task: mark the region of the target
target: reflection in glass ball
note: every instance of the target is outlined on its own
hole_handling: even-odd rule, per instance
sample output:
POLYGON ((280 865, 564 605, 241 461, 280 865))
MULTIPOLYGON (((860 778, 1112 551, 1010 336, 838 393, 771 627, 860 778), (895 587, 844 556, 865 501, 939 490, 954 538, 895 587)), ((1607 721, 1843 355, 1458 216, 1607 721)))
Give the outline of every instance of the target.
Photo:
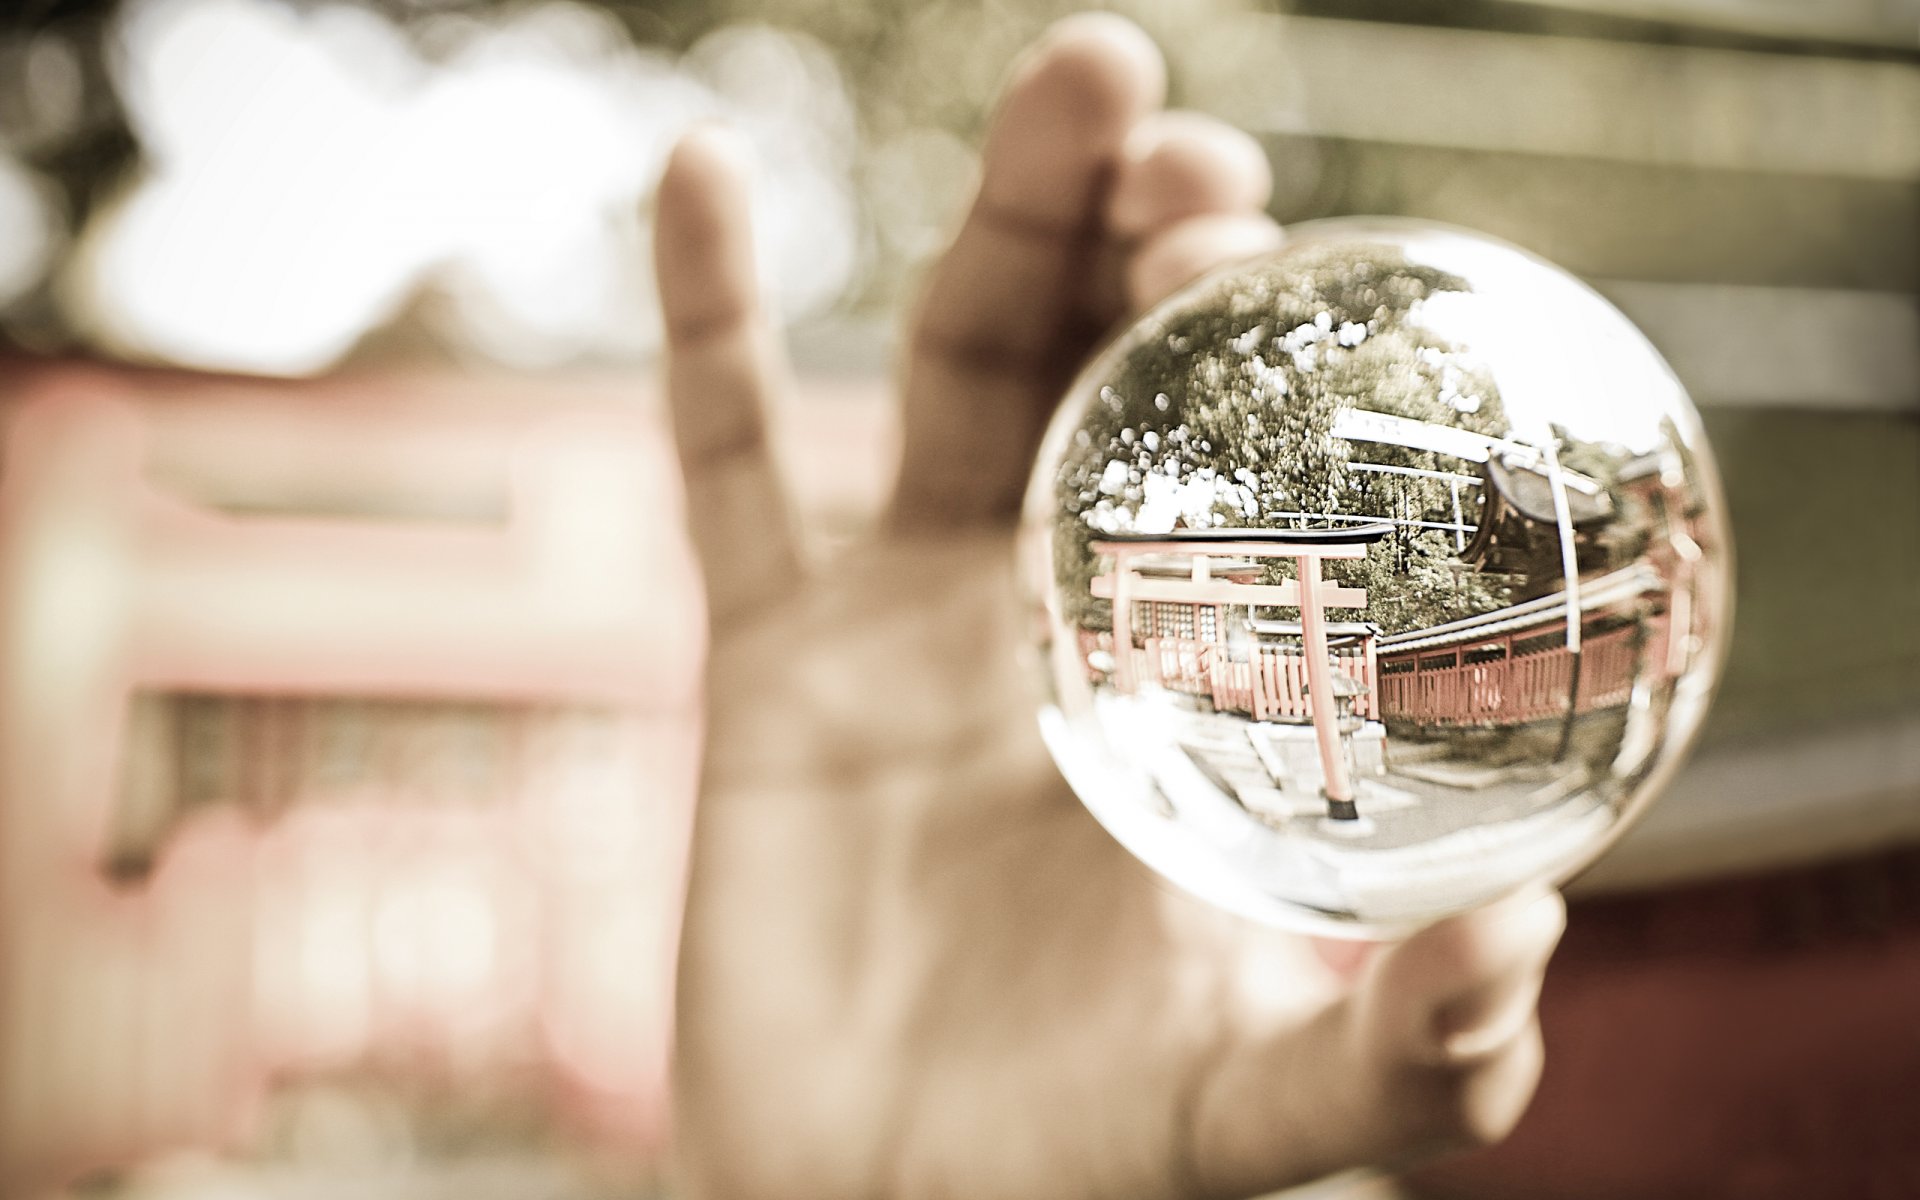
POLYGON ((1327 933, 1389 933, 1571 874, 1599 854, 1670 773, 1704 713, 1729 619, 1728 547, 1716 482, 1692 405, 1658 354, 1622 315, 1571 276, 1499 241, 1424 223, 1340 220, 1297 227, 1284 250, 1204 278, 1140 319, 1082 374, 1050 429, 1029 495, 1023 552, 1030 586, 1044 613, 1048 742, 1075 791, 1121 843, 1178 885, 1247 916, 1327 933))

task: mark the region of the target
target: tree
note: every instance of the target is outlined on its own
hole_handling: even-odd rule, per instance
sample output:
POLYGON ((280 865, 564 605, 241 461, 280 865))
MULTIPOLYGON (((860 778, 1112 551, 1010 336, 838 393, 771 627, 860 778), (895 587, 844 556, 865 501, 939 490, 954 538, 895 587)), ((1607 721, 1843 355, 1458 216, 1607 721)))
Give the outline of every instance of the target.
MULTIPOLYGON (((1392 247, 1329 246, 1300 248, 1271 263, 1232 275, 1135 329, 1094 396, 1057 475, 1056 576, 1069 617, 1086 628, 1109 628, 1109 607, 1089 594, 1098 565, 1088 544, 1103 533, 1202 526, 1275 528, 1323 525, 1337 515, 1451 522, 1454 492, 1445 480, 1355 468, 1356 464, 1458 472, 1459 460, 1409 446, 1351 442, 1333 432, 1344 410, 1361 409, 1503 437, 1506 423, 1497 388, 1485 368, 1414 320, 1421 301, 1439 291, 1468 291, 1465 280, 1409 261, 1392 247)), ((1391 631, 1437 623, 1504 604, 1499 581, 1454 566, 1451 534, 1402 524, 1364 559, 1330 564, 1329 576, 1370 591, 1368 617, 1391 631)), ((1291 575, 1291 563, 1270 567, 1272 579, 1291 575)))

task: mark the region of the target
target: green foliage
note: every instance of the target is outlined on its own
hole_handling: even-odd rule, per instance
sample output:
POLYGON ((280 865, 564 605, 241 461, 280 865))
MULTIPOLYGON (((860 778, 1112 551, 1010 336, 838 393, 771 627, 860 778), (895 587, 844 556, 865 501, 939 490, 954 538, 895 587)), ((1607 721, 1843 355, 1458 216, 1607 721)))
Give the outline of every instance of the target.
MULTIPOLYGON (((1382 248, 1358 256, 1347 245, 1291 254, 1282 264, 1221 279, 1142 330, 1119 354, 1055 480, 1061 510, 1079 515, 1054 531, 1058 577, 1073 618, 1089 628, 1108 628, 1110 613, 1087 590, 1098 565, 1087 545, 1102 532, 1141 527, 1309 527, 1341 515, 1452 522, 1455 491, 1446 480, 1359 469, 1363 464, 1460 473, 1460 460, 1407 446, 1350 442, 1333 433, 1342 410, 1363 409, 1500 437, 1508 431, 1497 389, 1485 369, 1409 318, 1421 300, 1439 291, 1466 291, 1466 282, 1382 248)), ((1500 606, 1505 596, 1495 581, 1456 565, 1452 532, 1400 525, 1363 560, 1330 564, 1329 576, 1370 591, 1366 616, 1390 631, 1424 626, 1500 606)), ((1478 489, 1458 487, 1466 521, 1476 517, 1478 489)), ((1291 565, 1275 564, 1269 577, 1289 575, 1291 565)))

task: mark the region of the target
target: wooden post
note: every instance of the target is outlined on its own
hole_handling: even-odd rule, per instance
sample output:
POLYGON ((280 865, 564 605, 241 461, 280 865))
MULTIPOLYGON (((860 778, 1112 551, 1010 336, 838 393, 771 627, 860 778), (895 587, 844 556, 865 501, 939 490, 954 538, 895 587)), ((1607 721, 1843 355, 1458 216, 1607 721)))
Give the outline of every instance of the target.
POLYGON ((1250 691, 1249 706, 1252 717, 1256 722, 1265 720, 1268 714, 1267 691, 1265 686, 1263 652, 1256 637, 1249 649, 1249 679, 1250 691))
POLYGON ((1299 578, 1302 631, 1310 693, 1309 706, 1325 780, 1324 788, 1331 820, 1355 820, 1358 816, 1340 735, 1321 605, 1321 572, 1318 557, 1310 554, 1296 557, 1299 578))
POLYGON ((1583 609, 1575 539, 1562 469, 1558 456, 1558 436, 1544 439, 1543 444, 1560 543, 1565 601, 1567 613, 1566 645, 1571 657, 1571 675, 1566 709, 1554 762, 1564 761, 1571 749, 1574 727, 1578 714, 1578 697, 1581 678, 1583 609))
POLYGON ((1369 633, 1363 636, 1363 641, 1365 660, 1365 684, 1369 690, 1367 698, 1367 718, 1374 720, 1380 720, 1381 704, 1380 688, 1381 684, 1376 640, 1373 634, 1369 633))
POLYGON ((1116 688, 1121 694, 1132 695, 1135 687, 1133 656, 1134 652, 1130 605, 1132 573, 1125 551, 1114 550, 1113 593, 1111 603, 1114 653, 1115 657, 1114 678, 1116 688))

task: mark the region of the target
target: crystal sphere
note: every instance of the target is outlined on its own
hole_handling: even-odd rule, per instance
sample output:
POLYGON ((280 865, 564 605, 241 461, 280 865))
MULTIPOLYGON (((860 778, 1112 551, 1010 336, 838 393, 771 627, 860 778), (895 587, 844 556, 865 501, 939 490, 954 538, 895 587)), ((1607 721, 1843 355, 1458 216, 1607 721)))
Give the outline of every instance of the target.
POLYGON ((1026 503, 1021 552, 1049 689, 1040 720, 1052 753, 1081 800, 1121 843, 1176 885, 1253 918, 1330 934, 1388 936, 1528 886, 1564 882, 1619 835, 1673 771, 1704 714, 1727 631, 1731 596, 1723 505, 1696 411, 1661 356, 1620 312, 1572 276, 1505 242, 1422 222, 1341 219, 1296 226, 1282 250, 1211 274, 1158 305, 1103 351, 1075 383, 1048 431, 1026 503))

